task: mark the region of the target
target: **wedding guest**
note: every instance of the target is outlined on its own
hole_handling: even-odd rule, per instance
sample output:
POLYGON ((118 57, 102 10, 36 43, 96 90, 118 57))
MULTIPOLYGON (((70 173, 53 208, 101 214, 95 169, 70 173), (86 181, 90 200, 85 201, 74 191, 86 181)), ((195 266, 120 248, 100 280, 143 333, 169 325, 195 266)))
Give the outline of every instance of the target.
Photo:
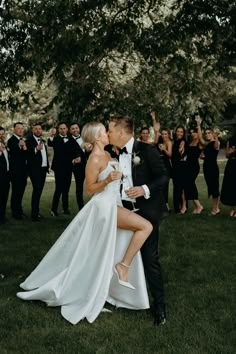
POLYGON ((21 220, 25 214, 24 215, 22 204, 23 197, 25 189, 27 182, 27 148, 26 143, 23 137, 24 133, 24 125, 20 122, 16 122, 14 125, 14 133, 8 141, 9 160, 9 164, 11 187, 11 208, 13 219, 21 220))
POLYGON ((236 218, 236 127, 233 135, 228 141, 226 147, 226 156, 228 160, 226 165, 225 167, 223 180, 221 192, 221 202, 225 205, 230 206, 231 209, 229 213, 230 217, 236 218))
POLYGON ((184 192, 184 187, 186 183, 186 161, 187 155, 186 142, 185 133, 186 135, 185 129, 182 125, 178 125, 175 131, 174 141, 172 149, 172 154, 171 158, 172 166, 173 191, 173 199, 174 209, 175 213, 185 214, 187 211, 187 203, 184 192))
POLYGON ((62 198, 62 205, 64 214, 70 215, 69 205, 69 201, 68 196, 71 183, 72 173, 72 160, 73 160, 70 141, 72 138, 68 136, 68 126, 63 122, 58 123, 58 135, 56 135, 56 129, 52 128, 50 131, 50 136, 48 140, 48 146, 53 147, 54 154, 51 167, 54 172, 55 180, 55 192, 54 192, 51 210, 51 216, 58 216, 58 207, 61 196, 62 198))
POLYGON ((45 142, 42 136, 42 125, 38 123, 34 123, 32 130, 32 136, 26 140, 27 150, 27 161, 29 176, 33 187, 31 201, 31 217, 33 222, 40 221, 41 217, 39 207, 41 195, 45 184, 46 176, 49 171, 49 167, 47 150, 45 142))
POLYGON ((72 172, 74 176, 75 180, 76 188, 76 196, 77 204, 80 211, 83 208, 84 204, 83 194, 83 190, 85 175, 86 157, 85 153, 81 147, 83 142, 82 138, 80 135, 80 128, 78 124, 73 122, 70 126, 70 132, 73 139, 71 140, 72 150, 72 159, 73 157, 72 164, 73 162, 72 168, 72 172))
POLYGON ((160 133, 160 125, 155 122, 154 123, 154 130, 155 134, 154 143, 156 144, 159 151, 161 157, 163 161, 169 178, 168 179, 164 188, 164 191, 165 199, 168 210, 170 210, 169 203, 168 205, 169 193, 169 181, 172 175, 171 156, 172 158, 172 143, 170 130, 167 128, 162 128, 160 133))
POLYGON ((215 216, 220 213, 219 204, 219 198, 220 194, 219 187, 219 168, 217 162, 217 158, 219 151, 220 147, 220 143, 218 137, 220 133, 219 129, 214 130, 208 127, 205 131, 205 139, 203 138, 201 128, 201 120, 200 116, 197 120, 197 125, 199 140, 203 147, 204 145, 203 156, 204 160, 203 165, 203 171, 208 190, 208 197, 212 196, 213 202, 212 210, 209 214, 209 216, 215 216))
POLYGON ((9 172, 9 163, 7 147, 5 141, 5 129, 2 127, 0 127, 0 224, 1 224, 5 223, 6 219, 5 218, 6 208, 8 197, 10 185, 9 172))
POLYGON ((203 207, 198 199, 198 190, 196 184, 196 180, 200 170, 199 158, 203 148, 199 140, 198 133, 198 129, 194 127, 195 128, 190 128, 190 141, 187 145, 186 171, 186 176, 184 189, 186 200, 193 200, 194 206, 193 214, 199 214, 203 211, 203 207))
POLYGON ((144 143, 148 143, 149 144, 153 142, 150 141, 150 137, 149 128, 147 127, 142 127, 140 131, 140 136, 137 140, 144 142, 144 143))

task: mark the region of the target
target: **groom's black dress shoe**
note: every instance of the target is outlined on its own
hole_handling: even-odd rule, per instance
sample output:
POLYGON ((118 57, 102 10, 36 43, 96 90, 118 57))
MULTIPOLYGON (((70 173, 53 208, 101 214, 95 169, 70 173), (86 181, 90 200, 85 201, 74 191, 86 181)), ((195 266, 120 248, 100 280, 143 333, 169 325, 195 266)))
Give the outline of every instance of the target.
POLYGON ((164 304, 163 306, 157 308, 155 307, 151 307, 151 311, 154 319, 154 325, 158 326, 160 325, 164 325, 166 322, 166 312, 164 304))

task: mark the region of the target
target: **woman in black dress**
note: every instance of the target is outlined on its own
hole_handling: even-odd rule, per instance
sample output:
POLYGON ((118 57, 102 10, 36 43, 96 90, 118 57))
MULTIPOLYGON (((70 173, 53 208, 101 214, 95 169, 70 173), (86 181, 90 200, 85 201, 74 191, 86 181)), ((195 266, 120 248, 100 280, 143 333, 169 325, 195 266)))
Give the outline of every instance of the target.
POLYGON ((187 153, 186 149, 185 128, 181 125, 176 128, 175 133, 175 139, 173 144, 171 161, 172 163, 172 168, 173 190, 173 198, 174 210, 176 213, 185 214, 187 211, 187 205, 185 196, 184 191, 185 182, 186 178, 186 159, 187 153))
POLYGON ((203 211, 203 207, 198 199, 198 190, 196 184, 196 179, 200 171, 199 158, 203 148, 199 140, 198 133, 198 128, 191 128, 190 131, 191 140, 187 147, 186 171, 186 183, 184 188, 186 200, 193 200, 194 206, 193 214, 199 214, 203 211))
POLYGON ((228 159, 225 169, 224 174, 221 193, 221 202, 225 205, 227 205, 231 207, 230 214, 231 217, 236 217, 236 130, 232 138, 227 142, 226 151, 226 156, 228 159))
POLYGON ((169 178, 164 188, 164 194, 167 208, 168 208, 169 212, 170 210, 168 202, 169 180, 172 174, 171 171, 171 159, 170 161, 172 154, 172 144, 170 130, 166 128, 162 128, 161 133, 159 134, 155 134, 155 136, 154 143, 157 144, 157 147, 160 153, 160 155, 164 163, 169 178))
POLYGON ((203 139, 201 129, 201 120, 202 119, 198 118, 197 123, 199 140, 204 147, 204 156, 203 171, 208 190, 208 197, 212 196, 213 200, 213 205, 212 210, 208 216, 215 216, 220 213, 219 204, 219 198, 220 194, 219 189, 219 168, 217 162, 217 158, 219 151, 220 147, 220 143, 218 137, 220 133, 219 129, 215 130, 215 132, 211 129, 205 129, 205 139, 203 139))

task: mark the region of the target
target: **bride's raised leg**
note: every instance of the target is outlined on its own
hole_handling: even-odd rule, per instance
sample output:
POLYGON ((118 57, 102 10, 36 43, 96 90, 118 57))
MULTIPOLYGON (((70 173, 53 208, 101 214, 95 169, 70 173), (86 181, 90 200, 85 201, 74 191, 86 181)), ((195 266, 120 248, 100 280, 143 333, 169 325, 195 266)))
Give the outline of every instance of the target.
POLYGON ((118 228, 133 231, 134 233, 130 241, 129 245, 121 262, 117 263, 115 267, 118 273, 121 280, 128 283, 128 274, 129 268, 133 259, 136 254, 140 249, 152 231, 152 225, 149 221, 135 213, 127 209, 122 207, 118 207, 117 222, 118 228))

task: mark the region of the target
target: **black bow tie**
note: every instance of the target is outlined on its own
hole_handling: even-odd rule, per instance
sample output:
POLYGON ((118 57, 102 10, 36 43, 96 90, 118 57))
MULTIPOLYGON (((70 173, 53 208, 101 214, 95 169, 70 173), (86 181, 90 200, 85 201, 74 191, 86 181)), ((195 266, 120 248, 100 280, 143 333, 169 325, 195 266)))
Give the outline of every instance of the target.
POLYGON ((119 151, 119 153, 120 155, 124 153, 124 154, 128 154, 127 148, 125 146, 124 148, 120 148, 119 151))

